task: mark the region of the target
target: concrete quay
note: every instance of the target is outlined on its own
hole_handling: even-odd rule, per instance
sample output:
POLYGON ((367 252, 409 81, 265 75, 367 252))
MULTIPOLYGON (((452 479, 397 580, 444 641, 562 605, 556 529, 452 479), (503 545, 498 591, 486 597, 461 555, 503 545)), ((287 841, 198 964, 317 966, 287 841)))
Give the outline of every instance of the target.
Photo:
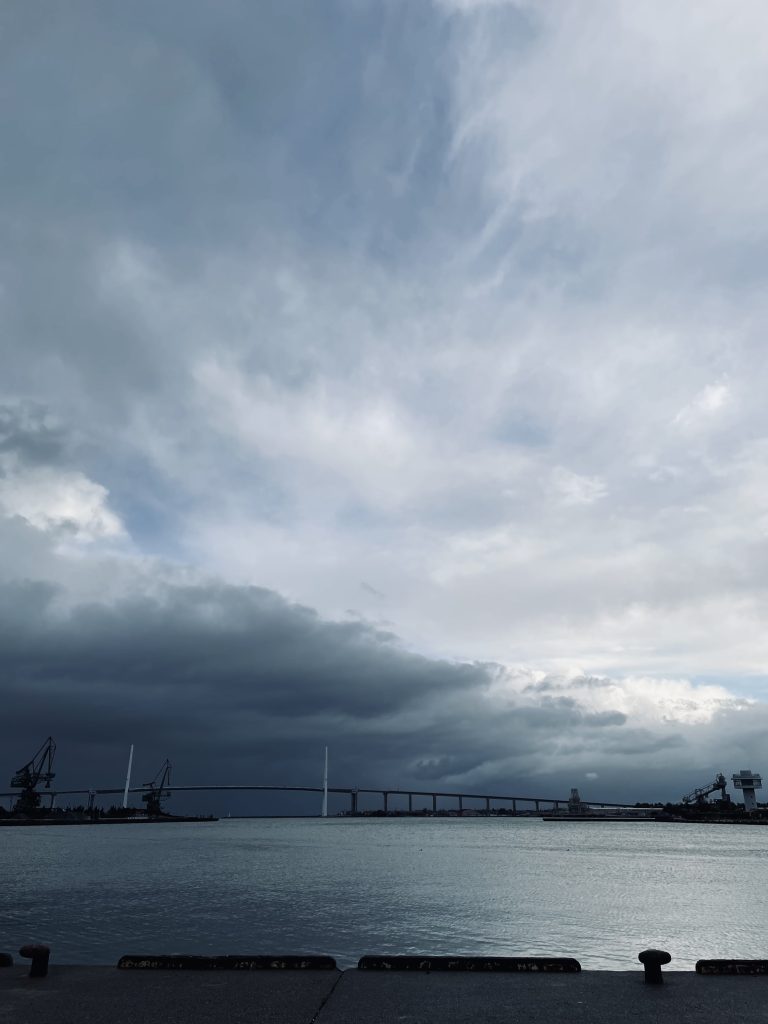
POLYGON ((476 1024, 625 1024, 727 1024, 768 1024, 768 976, 709 976, 686 972, 665 971, 663 985, 645 985, 643 970, 568 973, 436 971, 302 970, 119 970, 113 967, 51 966, 46 977, 30 978, 28 962, 0 969, 0 1024, 222 1024, 476 1024))

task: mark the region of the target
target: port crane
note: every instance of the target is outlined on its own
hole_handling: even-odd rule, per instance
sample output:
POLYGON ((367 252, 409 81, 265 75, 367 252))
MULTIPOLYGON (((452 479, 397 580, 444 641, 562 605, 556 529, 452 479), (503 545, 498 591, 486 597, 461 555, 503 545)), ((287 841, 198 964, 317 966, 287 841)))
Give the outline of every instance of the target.
POLYGON ((162 805, 163 801, 171 795, 170 790, 171 763, 167 758, 153 780, 144 784, 150 790, 142 795, 142 801, 146 803, 146 812, 148 817, 159 817, 163 814, 162 805))
POLYGON ((713 792, 720 791, 720 798, 723 802, 727 801, 726 788, 727 782, 725 777, 722 772, 719 772, 713 781, 707 785, 693 790, 682 798, 682 803, 686 804, 697 803, 704 803, 707 797, 713 792))
POLYGON ((31 760, 16 772, 13 776, 10 783, 11 787, 22 789, 13 808, 14 813, 25 814, 31 813, 38 809, 40 805, 41 797, 36 788, 44 782, 45 788, 49 788, 55 774, 52 770, 56 746, 53 738, 49 736, 31 760))

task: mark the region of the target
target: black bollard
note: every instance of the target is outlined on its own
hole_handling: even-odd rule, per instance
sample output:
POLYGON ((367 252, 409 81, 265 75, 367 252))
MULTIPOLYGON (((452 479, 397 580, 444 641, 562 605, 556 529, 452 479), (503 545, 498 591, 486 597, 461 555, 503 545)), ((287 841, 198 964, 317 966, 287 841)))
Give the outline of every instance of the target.
POLYGON ((50 953, 50 947, 40 944, 29 944, 19 948, 19 956, 26 958, 31 958, 31 963, 29 977, 46 977, 48 970, 48 964, 50 953))
POLYGON ((13 959, 10 954, 0 953, 0 968, 5 967, 13 967, 13 959))
POLYGON ((671 955, 667 951, 655 949, 646 949, 638 954, 638 960, 643 964, 645 973, 645 982, 652 984, 661 984, 663 980, 662 977, 661 966, 667 964, 671 961, 671 955))

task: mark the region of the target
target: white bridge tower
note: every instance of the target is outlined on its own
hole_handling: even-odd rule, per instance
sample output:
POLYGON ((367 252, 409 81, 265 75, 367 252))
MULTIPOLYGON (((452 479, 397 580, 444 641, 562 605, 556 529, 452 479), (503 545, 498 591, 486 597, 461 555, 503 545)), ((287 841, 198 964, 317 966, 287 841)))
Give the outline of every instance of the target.
POLYGON ((751 812, 757 810, 757 803, 755 795, 755 790, 762 787, 762 783, 760 774, 756 774, 749 770, 743 770, 732 776, 733 785, 735 789, 740 789, 743 795, 745 810, 751 812))
POLYGON ((326 818, 328 815, 328 748, 326 745, 325 750, 324 775, 323 782, 323 796, 321 816, 326 818))

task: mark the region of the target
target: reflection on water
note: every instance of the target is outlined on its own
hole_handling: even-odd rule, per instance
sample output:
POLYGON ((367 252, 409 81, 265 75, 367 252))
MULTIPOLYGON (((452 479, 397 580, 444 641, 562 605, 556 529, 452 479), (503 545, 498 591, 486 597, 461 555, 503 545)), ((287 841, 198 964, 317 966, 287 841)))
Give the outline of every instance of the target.
POLYGON ((674 968, 690 968, 700 956, 763 956, 767 920, 768 829, 655 823, 555 824, 532 819, 275 819, 99 828, 0 829, 0 950, 17 948, 24 941, 48 941, 59 963, 107 963, 128 952, 268 953, 327 952, 347 967, 365 952, 573 955, 586 967, 632 969, 639 949, 655 945, 671 950, 674 968))

